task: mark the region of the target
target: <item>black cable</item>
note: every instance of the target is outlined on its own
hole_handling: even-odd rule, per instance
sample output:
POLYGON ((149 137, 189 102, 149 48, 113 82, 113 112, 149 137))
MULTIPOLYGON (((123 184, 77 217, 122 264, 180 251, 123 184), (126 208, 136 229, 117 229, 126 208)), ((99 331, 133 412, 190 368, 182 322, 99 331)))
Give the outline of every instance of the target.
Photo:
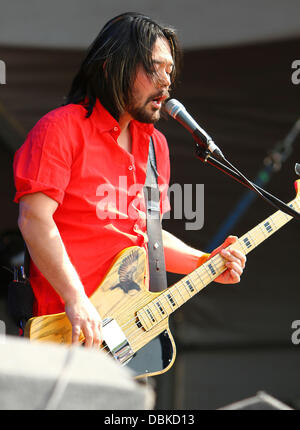
POLYGON ((209 152, 205 150, 196 143, 196 151, 197 155, 203 162, 208 163, 216 167, 220 170, 232 177, 239 182, 248 188, 255 192, 263 199, 277 209, 282 211, 294 218, 300 220, 300 214, 291 207, 287 205, 276 197, 266 191, 246 178, 238 169, 223 156, 222 160, 230 166, 230 168, 212 156, 209 152))

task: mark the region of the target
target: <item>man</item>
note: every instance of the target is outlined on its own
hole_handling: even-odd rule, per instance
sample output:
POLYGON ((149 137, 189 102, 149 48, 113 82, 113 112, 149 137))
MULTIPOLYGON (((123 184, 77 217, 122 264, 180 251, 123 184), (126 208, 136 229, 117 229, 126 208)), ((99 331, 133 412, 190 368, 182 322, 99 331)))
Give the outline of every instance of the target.
MULTIPOLYGON (((73 83, 65 105, 45 115, 30 132, 24 144, 16 154, 14 164, 15 183, 17 191, 15 199, 20 204, 19 226, 31 256, 30 280, 36 298, 35 315, 54 313, 65 311, 72 325, 72 341, 77 343, 81 329, 85 337, 85 345, 99 347, 101 340, 101 317, 88 298, 99 285, 116 255, 124 248, 135 245, 147 248, 147 241, 144 199, 141 190, 133 196, 129 191, 133 186, 145 184, 150 135, 152 136, 157 163, 158 183, 161 191, 160 214, 169 210, 166 186, 169 180, 169 161, 167 144, 163 135, 155 129, 153 124, 159 120, 164 101, 169 96, 170 86, 174 80, 179 57, 178 43, 173 30, 159 25, 147 17, 136 13, 125 13, 109 21, 101 31, 89 50, 73 83)), ((169 233, 163 231, 164 252, 167 271, 186 274, 194 270, 208 258, 207 254, 189 247, 169 233)), ((228 268, 216 281, 223 283, 238 283, 245 264, 245 256, 236 251, 222 250, 237 239, 230 237, 213 254, 221 251, 228 268)))

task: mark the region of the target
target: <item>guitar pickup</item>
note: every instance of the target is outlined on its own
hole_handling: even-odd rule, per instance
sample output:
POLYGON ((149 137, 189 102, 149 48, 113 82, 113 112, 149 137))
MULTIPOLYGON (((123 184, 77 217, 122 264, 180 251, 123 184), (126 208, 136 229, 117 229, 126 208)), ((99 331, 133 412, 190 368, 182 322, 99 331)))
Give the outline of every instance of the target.
POLYGON ((104 341, 113 357, 121 364, 124 365, 128 363, 133 356, 134 352, 131 347, 124 333, 118 324, 114 319, 110 318, 105 318, 102 323, 102 332, 104 341))

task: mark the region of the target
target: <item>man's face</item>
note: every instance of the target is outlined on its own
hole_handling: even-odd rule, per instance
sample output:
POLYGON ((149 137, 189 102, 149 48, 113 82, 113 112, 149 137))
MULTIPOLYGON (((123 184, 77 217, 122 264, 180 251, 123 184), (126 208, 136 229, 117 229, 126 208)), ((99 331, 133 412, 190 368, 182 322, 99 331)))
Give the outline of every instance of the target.
POLYGON ((152 57, 156 72, 152 78, 146 72, 142 66, 138 67, 136 76, 131 93, 130 99, 126 110, 129 115, 134 119, 144 123, 153 123, 159 120, 162 104, 169 96, 168 91, 171 83, 170 76, 174 66, 173 60, 169 44, 167 40, 163 38, 158 38, 153 46, 152 57))

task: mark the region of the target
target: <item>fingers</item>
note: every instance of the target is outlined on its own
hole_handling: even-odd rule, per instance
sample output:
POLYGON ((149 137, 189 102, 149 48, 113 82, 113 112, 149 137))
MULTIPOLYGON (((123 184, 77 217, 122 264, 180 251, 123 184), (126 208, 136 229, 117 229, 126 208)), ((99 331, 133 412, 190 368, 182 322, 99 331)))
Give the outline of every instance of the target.
POLYGON ((95 320, 86 320, 82 322, 82 328, 81 326, 82 333, 84 337, 84 346, 89 348, 93 347, 94 348, 99 349, 102 343, 102 322, 97 319, 95 320))
POLYGON ((79 338, 81 330, 80 329, 80 325, 73 325, 72 328, 72 343, 75 344, 79 343, 79 338))
POLYGON ((100 348, 102 341, 102 321, 99 314, 88 298, 81 298, 70 303, 66 304, 65 309, 68 317, 72 326, 72 343, 76 344, 84 340, 85 347, 94 347, 98 349, 100 348))
POLYGON ((219 252, 221 256, 225 259, 225 264, 228 270, 224 273, 218 278, 216 280, 219 282, 228 284, 239 283, 242 274, 246 264, 246 256, 238 250, 232 249, 228 246, 234 243, 238 238, 234 236, 229 236, 220 247, 217 248, 213 253, 215 254, 219 252))
POLYGON ((226 265, 229 271, 231 279, 230 278, 230 283, 238 283, 240 282, 240 278, 243 272, 239 265, 235 264, 237 263, 227 262, 226 265))
MULTIPOLYGON (((221 250, 220 255, 227 260, 227 263, 237 263, 231 266, 234 267, 240 269, 241 267, 242 271, 245 267, 246 263, 246 256, 240 252, 236 250, 232 249, 223 249, 225 250, 221 250)), ((240 275, 242 273, 241 271, 240 275)))
POLYGON ((238 238, 235 236, 228 236, 224 242, 212 252, 210 258, 215 255, 219 253, 220 253, 221 250, 228 247, 230 245, 234 243, 238 238))

